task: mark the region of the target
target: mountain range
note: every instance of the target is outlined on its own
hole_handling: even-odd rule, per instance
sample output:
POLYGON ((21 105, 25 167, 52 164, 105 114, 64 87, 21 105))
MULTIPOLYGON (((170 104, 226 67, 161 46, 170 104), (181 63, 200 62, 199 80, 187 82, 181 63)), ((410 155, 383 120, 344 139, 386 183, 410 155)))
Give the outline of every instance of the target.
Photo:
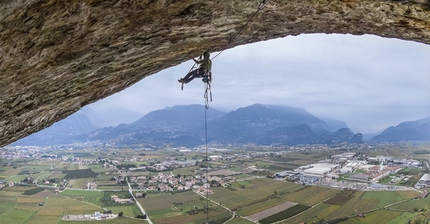
POLYGON ((403 122, 396 126, 392 126, 383 131, 382 133, 374 137, 369 140, 371 142, 380 142, 403 141, 430 141, 430 115, 429 117, 421 119, 415 121, 411 121, 403 122))
MULTIPOLYGON (((230 144, 292 145, 301 144, 323 143, 330 144, 342 142, 357 143, 363 143, 363 135, 359 133, 355 134, 347 126, 345 122, 329 118, 319 118, 309 113, 305 109, 292 107, 271 105, 254 104, 228 113, 211 108, 207 109, 201 105, 174 106, 151 112, 131 123, 99 128, 100 124, 109 124, 105 121, 100 121, 101 116, 90 110, 82 110, 57 123, 46 129, 15 142, 13 145, 53 145, 92 141, 98 141, 118 146, 133 146, 142 145, 165 146, 197 146, 205 143, 207 134, 207 143, 230 144)), ((430 141, 430 117, 416 121, 404 122, 395 127, 390 127, 380 134, 372 138, 371 142, 415 140, 430 141)))

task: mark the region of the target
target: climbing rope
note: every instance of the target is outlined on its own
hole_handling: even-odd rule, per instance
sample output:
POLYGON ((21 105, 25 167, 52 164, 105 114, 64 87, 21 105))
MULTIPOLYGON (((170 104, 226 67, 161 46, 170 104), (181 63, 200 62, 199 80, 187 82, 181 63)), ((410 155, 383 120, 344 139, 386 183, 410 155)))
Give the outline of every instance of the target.
MULTIPOLYGON (((206 188, 206 205, 207 223, 209 223, 209 199, 208 197, 210 184, 209 182, 208 167, 209 169, 208 156, 208 140, 207 135, 208 137, 207 130, 207 112, 208 106, 206 106, 205 109, 205 138, 206 162, 206 177, 207 183, 208 188, 206 188)), ((209 86, 211 85, 209 84, 208 84, 209 86)))
MULTIPOLYGON (((230 38, 227 44, 227 47, 231 44, 236 37, 243 31, 258 13, 260 11, 271 1, 269 0, 262 0, 262 1, 259 5, 257 10, 256 11, 248 20, 245 24, 235 35, 230 38)), ((211 59, 212 60, 214 59, 221 54, 224 50, 222 50, 211 59)))
MULTIPOLYGON (((248 20, 245 24, 235 35, 230 38, 227 44, 227 47, 231 44, 236 37, 244 30, 253 19, 258 12, 262 10, 270 1, 271 0, 262 0, 262 1, 259 5, 256 11, 248 20)), ((210 81, 206 82, 205 83, 205 92, 204 96, 205 100, 205 106, 207 110, 209 107, 209 102, 213 101, 212 100, 212 96, 211 87, 210 81), (209 97, 208 92, 210 95, 210 99, 209 101, 209 97)), ((214 59, 221 54, 224 50, 222 50, 211 59, 212 60, 214 59)), ((190 71, 194 68, 195 64, 191 69, 190 71)), ((183 89, 183 84, 181 88, 183 89)))
MULTIPOLYGON (((206 161, 206 174, 207 186, 210 187, 209 177, 208 173, 209 165, 208 160, 209 162, 208 155, 208 143, 207 122, 207 111, 209 108, 209 102, 212 102, 211 81, 209 78, 205 83, 205 92, 204 96, 205 102, 205 139, 206 161)), ((232 43, 235 38, 239 35, 252 20, 258 12, 262 10, 268 4, 270 0, 262 0, 256 11, 239 31, 235 35, 230 38, 227 44, 227 47, 232 43)), ((209 192, 209 188, 206 189, 206 205, 207 223, 209 223, 209 200, 208 196, 209 192)), ((211 59, 212 60, 214 59, 221 54, 224 50, 222 50, 211 59)), ((190 73, 194 68, 195 64, 190 70, 190 73)), ((183 83, 182 85, 182 90, 183 88, 183 83)))

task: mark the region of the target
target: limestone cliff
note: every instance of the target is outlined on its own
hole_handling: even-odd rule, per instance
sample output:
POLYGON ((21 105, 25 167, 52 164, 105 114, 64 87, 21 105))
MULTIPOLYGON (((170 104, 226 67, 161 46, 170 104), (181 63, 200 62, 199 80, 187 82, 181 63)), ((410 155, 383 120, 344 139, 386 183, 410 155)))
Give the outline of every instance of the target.
POLYGON ((83 106, 122 90, 144 78, 161 70, 170 67, 194 57, 204 50, 217 51, 252 42, 305 33, 375 34, 380 36, 420 42, 430 44, 430 12, 427 0, 405 1, 371 0, 272 0, 260 11, 243 31, 238 33, 250 17, 255 13, 260 2, 256 0, 118 0, 2 0, 0 4, 0 147, 46 127, 78 110, 83 106), (240 34, 229 44, 229 39, 237 34, 240 34))

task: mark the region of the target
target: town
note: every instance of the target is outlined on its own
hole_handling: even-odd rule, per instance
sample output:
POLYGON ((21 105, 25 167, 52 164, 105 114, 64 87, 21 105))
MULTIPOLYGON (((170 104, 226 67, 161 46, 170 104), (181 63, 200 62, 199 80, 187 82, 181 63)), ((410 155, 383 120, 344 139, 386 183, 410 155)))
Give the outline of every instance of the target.
MULTIPOLYGON (((225 209, 232 213, 242 207, 225 207, 215 198, 223 196, 220 189, 228 189, 232 191, 244 191, 260 181, 266 182, 270 180, 289 186, 307 186, 318 189, 339 189, 335 191, 384 191, 415 192, 414 198, 427 198, 427 190, 430 186, 429 166, 427 160, 429 146, 421 143, 399 143, 395 144, 369 145, 365 144, 344 144, 332 146, 324 145, 308 145, 285 147, 273 147, 248 145, 244 146, 217 146, 188 148, 184 147, 159 149, 149 148, 119 149, 98 147, 94 148, 78 147, 73 146, 49 148, 14 146, 3 147, 0 155, 3 173, 0 180, 0 189, 7 190, 16 187, 38 188, 41 192, 51 190, 53 194, 64 195, 82 200, 95 200, 107 207, 122 208, 117 206, 136 206, 141 207, 130 215, 143 217, 150 222, 151 213, 145 210, 146 198, 161 194, 179 195, 193 193, 202 199, 213 200, 213 209, 225 209), (100 199, 88 199, 76 190, 84 192, 94 192, 100 199)), ((94 215, 76 214, 65 214, 64 219, 99 219, 107 217, 117 217, 95 211, 94 215)), ((285 187, 281 187, 271 197, 281 197, 288 192, 285 187)), ((176 210, 185 202, 175 202, 172 206, 176 210)), ((187 210, 187 214, 199 214, 202 210, 187 210)), ((242 218, 254 222, 253 217, 243 216, 242 218)))

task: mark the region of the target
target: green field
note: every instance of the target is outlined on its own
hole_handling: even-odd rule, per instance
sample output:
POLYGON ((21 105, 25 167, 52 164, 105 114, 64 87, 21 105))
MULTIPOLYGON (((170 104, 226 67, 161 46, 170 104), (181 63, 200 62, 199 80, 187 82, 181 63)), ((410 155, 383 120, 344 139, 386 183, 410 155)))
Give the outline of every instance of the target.
POLYGON ((100 195, 100 193, 99 191, 91 190, 75 190, 67 189, 62 192, 61 191, 61 195, 68 196, 80 196, 97 195, 95 196, 100 195))
POLYGON ((2 215, 10 211, 14 208, 16 203, 14 199, 15 198, 8 198, 0 197, 0 202, 1 200, 0 207, 0 215, 2 215))
POLYGON ((375 208, 380 208, 393 203, 405 200, 401 195, 394 191, 374 191, 370 192, 365 192, 365 194, 361 197, 364 199, 378 200, 378 202, 375 206, 375 208))
POLYGON ((399 212, 387 210, 377 210, 379 211, 372 212, 367 214, 365 218, 355 218, 352 220, 356 220, 360 222, 361 223, 369 224, 382 223, 387 223, 398 218, 401 214, 402 216, 402 212, 399 212))
MULTIPOLYGON (((97 211, 102 211, 104 210, 95 205, 66 196, 67 195, 77 197, 77 192, 67 191, 62 195, 56 195, 51 192, 43 192, 35 193, 40 190, 40 188, 22 187, 10 187, 3 191, 0 191, 0 223, 4 224, 15 223, 56 223, 61 219, 64 214, 91 214, 97 211), (23 195, 24 192, 28 192, 33 195, 23 195), (43 202, 42 206, 38 205, 43 202), (43 193, 40 197, 39 193, 43 193), (44 196, 46 195, 51 195, 48 197, 44 196)), ((87 197, 92 195, 87 191, 83 191, 79 194, 85 193, 87 197)))
POLYGON ((310 208, 311 207, 304 205, 298 204, 285 210, 270 216, 260 220, 258 221, 263 224, 268 224, 272 223, 285 219, 287 219, 306 210, 310 208))
POLYGON ((285 221, 285 223, 290 223, 311 222, 314 221, 327 220, 327 216, 335 211, 341 207, 336 205, 331 205, 323 203, 320 204, 307 210, 299 215, 296 216, 285 221))
POLYGON ((414 200, 408 200, 405 202, 395 205, 391 206, 390 208, 402 210, 406 211, 413 212, 415 208, 419 209, 429 207, 430 203, 430 198, 429 196, 424 199, 414 200))
POLYGON ((14 209, 0 216, 0 223, 9 224, 22 224, 27 223, 27 222, 31 217, 35 215, 36 212, 34 212, 26 210, 16 209, 14 209))
POLYGON ((95 205, 100 205, 100 198, 102 194, 100 191, 88 190, 73 190, 68 189, 61 192, 61 195, 66 196, 67 196, 74 199, 79 200, 85 201, 91 203, 95 205))
POLYGON ((148 215, 154 223, 199 223, 206 222, 207 215, 204 210, 209 203, 209 215, 210 220, 228 220, 232 215, 226 210, 210 202, 208 203, 206 200, 192 191, 187 191, 185 192, 170 194, 148 194, 148 198, 142 198, 138 199, 141 204, 144 208, 148 215))
POLYGON ((105 208, 112 211, 112 213, 117 214, 121 212, 123 212, 123 215, 129 217, 135 217, 139 215, 143 215, 142 213, 136 204, 132 204, 130 205, 123 205, 109 206, 105 206, 105 208))

